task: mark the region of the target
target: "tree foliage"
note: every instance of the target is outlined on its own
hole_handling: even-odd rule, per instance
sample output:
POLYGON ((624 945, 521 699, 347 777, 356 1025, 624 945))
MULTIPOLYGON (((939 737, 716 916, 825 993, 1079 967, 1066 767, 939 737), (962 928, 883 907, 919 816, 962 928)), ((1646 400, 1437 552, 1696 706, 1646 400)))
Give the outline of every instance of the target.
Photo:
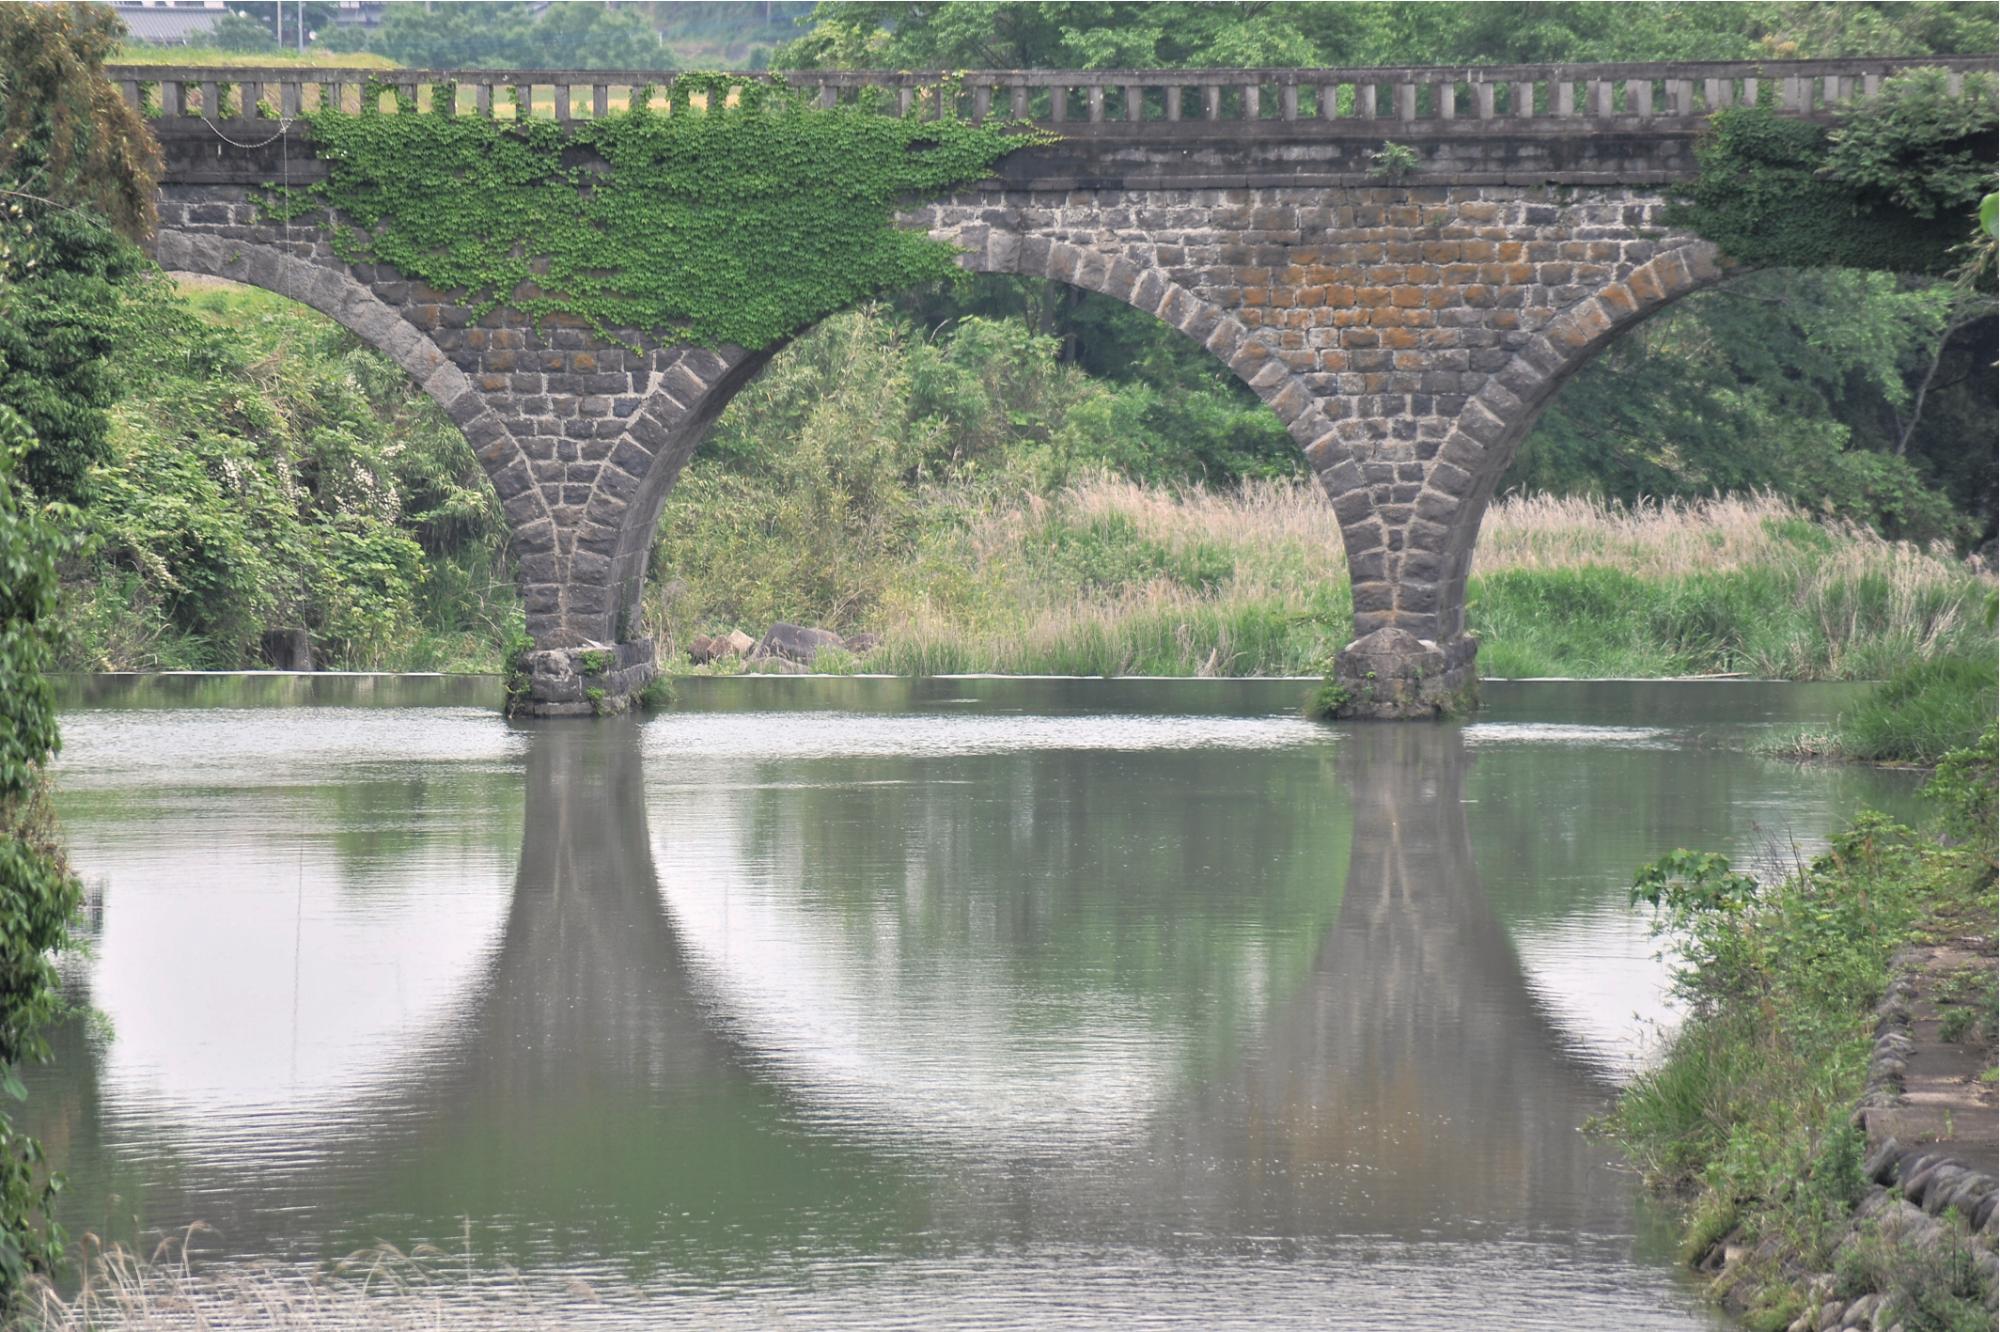
POLYGON ((1992 77, 1970 75, 1961 94, 1948 92, 1944 71, 1919 69, 1886 80, 1879 95, 1844 109, 1840 127, 1832 131, 1758 106, 1718 111, 1696 152, 1700 173, 1668 212, 1668 221, 1713 239, 1730 257, 1751 265, 1868 268, 1905 273, 1945 274, 1957 264, 1955 252, 1972 230, 1974 208, 1994 179, 1996 127, 2000 126, 1992 77))
POLYGON ((365 44, 405 65, 421 68, 506 68, 510 67, 660 69, 669 65, 659 34, 637 9, 584 3, 550 5, 537 14, 524 4, 475 2, 438 5, 389 5, 381 30, 365 44))
POLYGON ((259 664, 259 635, 270 627, 306 628, 323 663, 347 667, 416 669, 486 664, 514 602, 501 553, 506 534, 496 500, 462 436, 400 369, 321 316, 265 292, 208 284, 185 296, 157 276, 133 289, 113 368, 126 393, 112 414, 111 457, 83 521, 92 543, 66 570, 64 664, 75 669, 232 669, 259 664))
MULTIPOLYGON (((150 226, 153 157, 144 127, 100 72, 121 27, 103 11, 79 5, 0 7, 0 1091, 20 1099, 19 1063, 47 1056, 40 1032, 60 1002, 51 954, 64 944, 79 889, 62 856, 45 798, 43 770, 59 739, 46 672, 58 585, 57 558, 70 543, 60 529, 73 512, 62 502, 83 492, 85 472, 103 456, 103 408, 113 394, 100 362, 111 340, 103 309, 137 261, 129 241, 150 226)), ((42 1172, 40 1148, 0 1114, 0 1304, 14 1299, 28 1276, 60 1261, 63 1236, 46 1215, 55 1184, 42 1172)))
POLYGON ((1599 494, 1624 501, 1758 490, 1776 493, 1833 517, 1868 524, 1893 537, 1922 541, 1981 539, 1991 531, 1995 475, 1991 450, 1966 448, 1967 435, 1991 430, 1995 403, 1991 376, 1979 373, 1995 356, 1995 320, 1977 316, 1953 287, 1856 269, 1764 272, 1682 300, 1606 350, 1559 393, 1524 444, 1506 484, 1517 490, 1599 494))
POLYGON ((1993 49, 1997 29, 1991 6, 1977 4, 1643 3, 1266 3, 1262 4, 1138 3, 1122 0, 1056 4, 1039 0, 867 0, 861 3, 821 3, 812 11, 810 31, 780 52, 773 63, 800 68, 1121 68, 1358 66, 1611 60, 1755 59, 1852 54, 1976 53, 1993 49))
MULTIPOLYGON (((63 859, 45 799, 43 767, 59 743, 53 696, 45 675, 51 660, 50 627, 57 599, 57 558, 64 544, 50 518, 17 491, 11 474, 34 441, 21 417, 0 403, 0 1090, 16 1101, 24 1094, 17 1070, 22 1061, 47 1058, 41 1031, 58 1008, 59 990, 51 955, 66 942, 68 922, 79 901, 79 885, 63 859)), ((12 1302, 31 1273, 49 1270, 60 1261, 65 1237, 47 1218, 55 1186, 43 1170, 39 1144, 15 1129, 9 1116, 0 1112, 0 1307, 12 1302)))
POLYGON ((157 155, 144 125, 102 73, 101 62, 113 50, 121 26, 106 10, 86 5, 0 5, 0 401, 17 413, 35 444, 18 462, 18 479, 44 500, 81 498, 90 468, 104 456, 104 409, 115 396, 102 364, 115 336, 108 312, 117 305, 116 286, 142 263, 131 242, 151 229, 157 155))

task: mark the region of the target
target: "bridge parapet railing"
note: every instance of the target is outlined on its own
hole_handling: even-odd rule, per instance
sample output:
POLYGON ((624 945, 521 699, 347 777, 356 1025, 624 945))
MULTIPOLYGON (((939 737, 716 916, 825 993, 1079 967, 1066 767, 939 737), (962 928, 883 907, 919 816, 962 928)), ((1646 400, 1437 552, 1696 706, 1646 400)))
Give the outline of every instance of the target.
MULTIPOLYGON (((967 119, 1022 121, 1079 134, 1281 133, 1574 132, 1582 129, 1690 126, 1719 108, 1758 104, 1803 117, 1822 117, 1858 94, 1872 94, 1887 76, 1906 68, 1941 65, 1958 91, 1967 75, 1995 70, 1992 56, 1831 60, 1313 69, 893 72, 875 71, 796 71, 779 76, 818 106, 867 105, 891 113, 937 116, 948 106, 967 119)), ((106 70, 132 104, 160 124, 256 123, 331 107, 517 119, 589 120, 642 105, 664 114, 705 114, 717 98, 730 105, 771 74, 704 75, 705 90, 675 92, 675 71, 493 70, 119 65, 106 70)))

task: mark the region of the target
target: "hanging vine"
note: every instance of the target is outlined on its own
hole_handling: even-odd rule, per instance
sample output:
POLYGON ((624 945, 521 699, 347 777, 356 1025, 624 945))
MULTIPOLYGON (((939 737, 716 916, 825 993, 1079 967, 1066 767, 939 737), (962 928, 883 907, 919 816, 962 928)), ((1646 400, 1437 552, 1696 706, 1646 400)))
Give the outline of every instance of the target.
POLYGON ((480 315, 504 305, 535 319, 570 316, 617 340, 664 331, 701 344, 763 348, 858 300, 955 273, 954 247, 893 226, 897 204, 985 177, 1010 150, 1054 138, 1023 126, 887 115, 862 104, 819 109, 777 79, 746 84, 737 77, 684 75, 667 88, 668 112, 649 109, 652 89, 634 89, 631 110, 565 126, 524 117, 510 121, 438 112, 453 102, 448 88, 422 113, 405 97, 392 115, 376 111, 382 89, 370 85, 359 114, 327 109, 307 114, 328 178, 301 191, 269 190, 264 208, 273 217, 295 218, 322 206, 334 213, 334 250, 349 262, 380 262, 442 291, 461 292, 480 315))

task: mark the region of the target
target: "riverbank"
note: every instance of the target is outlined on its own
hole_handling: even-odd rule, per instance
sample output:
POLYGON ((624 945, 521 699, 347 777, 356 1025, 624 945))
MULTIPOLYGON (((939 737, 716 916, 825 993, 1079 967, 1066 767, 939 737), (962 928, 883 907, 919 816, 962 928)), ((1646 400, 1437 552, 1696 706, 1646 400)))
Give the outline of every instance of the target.
POLYGON ((1832 729, 1798 731, 1767 743, 1763 751, 1781 757, 1931 767, 1953 750, 1973 745, 1994 717, 1996 693, 2000 691, 2000 666, 1990 648, 1975 656, 1954 655, 1911 664, 1898 671, 1837 718, 1832 729))
MULTIPOLYGON (((1228 490, 1159 486, 1098 475, 1040 497, 966 486, 929 492, 914 537, 893 557, 855 571, 847 603, 867 609, 828 627, 880 638, 866 655, 832 658, 819 668, 915 674, 965 673, 1238 676, 1323 674, 1351 625, 1348 573, 1335 515, 1312 481, 1252 481, 1228 490)), ((1993 579, 1943 550, 1887 541, 1864 529, 1820 523, 1781 499, 1752 496, 1624 507, 1576 497, 1514 496, 1495 502, 1484 524, 1469 590, 1469 627, 1482 638, 1479 668, 1488 677, 1658 678, 1722 674, 1789 680, 1882 679, 1911 662, 1993 652, 1983 613, 1993 579)), ((670 507, 660 581, 648 599, 660 659, 670 671, 693 669, 687 650, 697 636, 741 628, 760 636, 764 617, 789 608, 768 598, 755 562, 713 557, 730 542, 676 539, 676 513, 670 507)))
POLYGON ((1820 858, 1759 885, 1718 858, 1678 851, 1639 876, 1639 894, 1653 900, 1684 958, 1675 986, 1689 1013, 1658 1066, 1626 1090, 1608 1124, 1655 1186, 1687 1200, 1682 1259, 1714 1278, 1713 1294, 1754 1329, 1878 1328, 1955 1331, 1993 1326, 1995 999, 1994 731, 1975 748, 1950 755, 1929 787, 1936 822, 1920 831, 1863 815, 1820 858))

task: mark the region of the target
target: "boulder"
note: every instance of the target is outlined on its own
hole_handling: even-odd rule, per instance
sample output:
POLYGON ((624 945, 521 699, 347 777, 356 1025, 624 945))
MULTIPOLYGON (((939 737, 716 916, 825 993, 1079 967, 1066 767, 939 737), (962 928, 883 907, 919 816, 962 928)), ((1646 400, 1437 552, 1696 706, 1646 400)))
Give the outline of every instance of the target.
POLYGON ((845 645, 839 635, 825 629, 782 623, 772 624, 750 655, 754 659, 779 658, 808 666, 822 649, 840 648, 845 645))
POLYGON ((689 649, 690 660, 696 666, 748 654, 757 642, 740 630, 733 630, 728 634, 711 637, 703 635, 692 640, 689 649))
POLYGON ((844 645, 845 649, 857 657, 864 656, 880 645, 880 637, 872 633, 859 633, 846 638, 844 645))

